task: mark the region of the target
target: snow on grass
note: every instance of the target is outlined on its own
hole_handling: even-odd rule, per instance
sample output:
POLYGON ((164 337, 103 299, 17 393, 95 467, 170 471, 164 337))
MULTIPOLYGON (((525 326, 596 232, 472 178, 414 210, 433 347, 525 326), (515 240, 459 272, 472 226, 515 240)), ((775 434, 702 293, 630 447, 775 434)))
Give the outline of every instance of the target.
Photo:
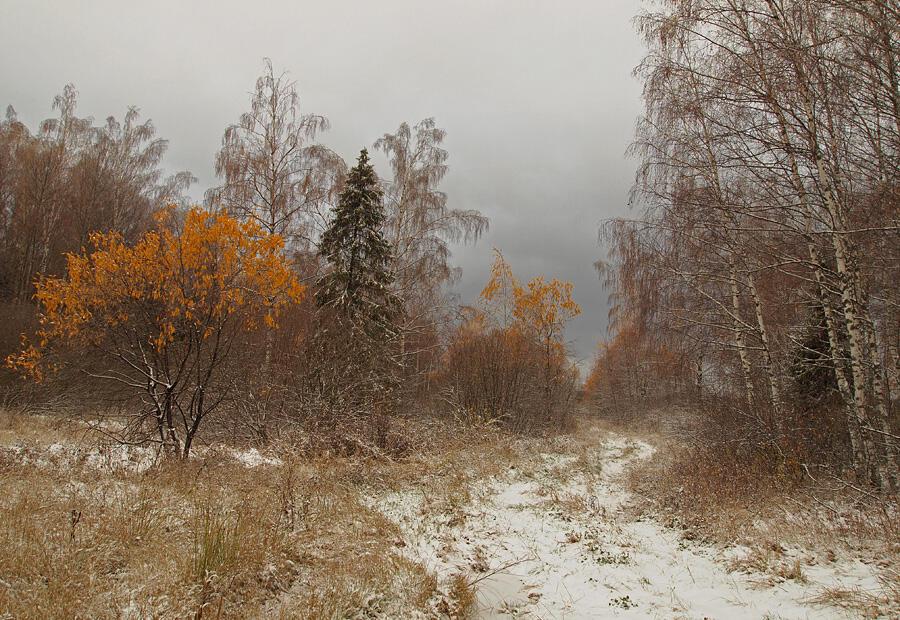
POLYGON ((854 617, 854 612, 821 604, 823 590, 879 591, 877 574, 861 561, 806 564, 798 551, 780 550, 776 566, 762 566, 746 561, 747 548, 725 550, 682 539, 678 532, 647 519, 633 520, 622 509, 631 497, 618 478, 636 460, 650 457, 653 447, 612 434, 599 448, 590 464, 596 475, 588 476, 576 469, 571 455, 541 454, 535 471, 510 470, 507 475, 491 481, 485 496, 462 509, 462 514, 433 512, 422 492, 412 491, 391 494, 375 501, 375 507, 400 526, 404 536, 401 554, 424 565, 444 583, 454 574, 463 573, 477 590, 479 618, 531 617, 536 618, 773 618, 789 619, 854 617))
POLYGON ((31 464, 41 468, 50 468, 62 470, 68 470, 78 466, 107 471, 125 471, 139 473, 150 469, 157 462, 158 452, 152 448, 114 444, 104 444, 97 446, 85 446, 69 442, 55 442, 48 445, 24 443, 0 447, 0 454, 11 460, 25 464, 31 464))
POLYGON ((262 466, 278 466, 282 464, 282 460, 279 458, 262 454, 257 448, 252 448, 241 450, 233 448, 229 448, 227 452, 229 456, 237 461, 246 467, 252 468, 262 466))
MULTIPOLYGON (((139 473, 145 472, 160 461, 159 447, 135 446, 113 443, 85 444, 57 441, 46 445, 30 442, 0 446, 0 455, 10 460, 43 468, 51 468, 64 470, 79 466, 97 470, 139 473)), ((200 458, 210 454, 220 453, 236 461, 244 467, 253 468, 264 466, 278 466, 282 464, 282 460, 276 457, 263 454, 257 448, 239 449, 225 446, 219 453, 217 448, 199 447, 193 450, 193 455, 200 458)))

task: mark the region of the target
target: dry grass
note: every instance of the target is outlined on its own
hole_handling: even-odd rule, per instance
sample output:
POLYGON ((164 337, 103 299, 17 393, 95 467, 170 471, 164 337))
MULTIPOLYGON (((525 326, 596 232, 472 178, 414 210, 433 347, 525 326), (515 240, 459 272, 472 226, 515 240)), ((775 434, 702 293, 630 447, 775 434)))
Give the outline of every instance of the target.
POLYGON ((646 502, 645 507, 667 517, 672 524, 683 528, 688 536, 704 537, 719 543, 744 543, 749 539, 757 539, 763 530, 772 534, 769 542, 779 541, 783 544, 821 542, 838 544, 854 551, 867 550, 867 543, 872 543, 871 551, 881 552, 886 547, 900 552, 900 528, 897 518, 900 513, 898 498, 892 495, 877 496, 864 491, 858 492, 839 481, 803 484, 795 479, 780 476, 765 463, 733 462, 715 458, 702 450, 688 449, 662 440, 653 458, 630 471, 630 484, 646 502))
POLYGON ((793 580, 803 583, 807 582, 800 559, 787 557, 784 549, 778 544, 758 545, 751 547, 748 553, 738 558, 734 558, 728 562, 728 570, 733 571, 764 574, 769 576, 771 582, 776 582, 780 580, 793 580))
POLYGON ((257 479, 238 465, 225 462, 206 462, 166 467, 141 474, 106 474, 84 466, 66 470, 30 464, 6 464, 0 474, 4 519, 0 527, 0 572, 9 586, 0 591, 0 608, 17 618, 155 616, 195 616, 212 603, 227 611, 259 601, 267 590, 286 588, 292 563, 300 560, 296 536, 281 526, 276 503, 272 501, 275 488, 269 481, 257 479), (268 579, 267 568, 280 578, 268 579))
POLYGON ((470 581, 463 574, 457 573, 451 578, 449 594, 450 594, 449 600, 451 601, 446 607, 438 610, 445 613, 449 616, 459 618, 467 618, 474 614, 476 606, 476 598, 475 591, 470 581))
MULTIPOLYGON (((590 487, 605 473, 597 447, 607 431, 602 423, 581 421, 574 434, 524 439, 489 427, 451 427, 434 419, 396 420, 393 431, 405 439, 402 457, 363 450, 350 457, 304 435, 285 435, 266 449, 268 464, 250 468, 230 455, 234 448, 208 447, 187 463, 162 462, 145 470, 85 434, 84 423, 0 412, 0 618, 185 618, 323 618, 470 617, 475 611, 475 586, 462 574, 441 579, 404 555, 404 533, 377 508, 381 499, 395 493, 422 497, 417 509, 454 527, 464 525, 468 507, 487 491, 486 480, 503 477, 511 467, 537 484, 543 497, 563 515, 598 511, 579 494, 559 494, 559 487, 576 477, 590 487)), ((884 581, 883 592, 824 591, 820 594, 862 614, 899 605, 897 577, 900 530, 897 505, 815 489, 821 506, 801 496, 815 491, 794 484, 787 488, 747 467, 739 475, 724 465, 680 450, 657 434, 657 456, 630 473, 631 485, 643 499, 637 509, 664 515, 687 536, 748 546, 748 553, 732 562, 732 569, 768 575, 771 580, 804 580, 807 562, 828 562, 845 555, 879 562, 884 581), (790 546, 807 550, 814 558, 784 551, 790 546)), ((572 541, 591 547, 591 532, 572 530, 572 541)))
POLYGON ((816 483, 780 474, 764 462, 734 462, 659 435, 655 457, 630 471, 629 484, 640 500, 636 509, 650 513, 663 522, 681 529, 685 538, 702 540, 722 546, 742 545, 748 552, 729 563, 732 570, 754 573, 769 584, 785 580, 807 581, 804 566, 843 560, 858 559, 877 568, 884 586, 879 592, 822 591, 823 600, 839 598, 842 605, 866 616, 873 610, 900 609, 900 588, 889 584, 896 581, 900 562, 900 499, 892 495, 878 496, 835 480, 816 483))
MULTIPOLYGON (((816 605, 825 605, 843 609, 853 613, 858 617, 868 620, 886 617, 882 610, 884 605, 889 603, 891 599, 887 599, 883 596, 877 596, 870 593, 857 590, 836 587, 834 588, 823 588, 819 594, 809 599, 808 603, 816 605)), ((895 597, 891 598, 895 601, 899 599, 895 597)))
POLYGON ((2 412, 0 421, 0 617, 31 618, 184 618, 271 617, 300 618, 441 616, 461 619, 473 613, 474 593, 462 578, 442 584, 424 568, 401 555, 402 536, 396 525, 374 509, 372 499, 392 491, 414 488, 428 498, 428 509, 465 516, 463 508, 479 491, 478 481, 505 469, 525 451, 516 438, 497 431, 449 431, 436 423, 409 423, 401 430, 413 446, 403 459, 334 456, 295 449, 288 437, 273 449, 281 464, 246 467, 222 450, 208 450, 187 463, 163 462, 144 471, 85 456, 93 447, 84 436, 82 424, 2 412), (69 446, 78 456, 61 452, 58 446, 69 446))

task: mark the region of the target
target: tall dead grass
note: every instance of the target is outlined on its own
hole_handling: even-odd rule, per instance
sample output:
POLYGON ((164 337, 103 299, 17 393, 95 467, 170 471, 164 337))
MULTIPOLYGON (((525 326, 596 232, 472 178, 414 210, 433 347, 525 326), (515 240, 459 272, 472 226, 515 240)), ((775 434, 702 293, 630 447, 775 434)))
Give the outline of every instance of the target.
POLYGON ((436 420, 399 421, 397 429, 410 443, 401 458, 357 453, 350 456, 328 449, 320 451, 301 437, 281 437, 270 449, 273 464, 250 467, 211 446, 187 462, 163 461, 144 471, 85 457, 84 425, 50 418, 3 414, 0 420, 0 618, 183 618, 270 617, 303 618, 424 616, 462 618, 472 612, 472 593, 458 583, 440 583, 427 569, 403 556, 401 530, 373 507, 375 497, 415 486, 428 500, 428 508, 464 516, 463 509, 477 491, 475 481, 497 473, 522 454, 516 437, 493 429, 449 429, 436 420), (62 449, 82 452, 78 459, 62 453, 62 449))

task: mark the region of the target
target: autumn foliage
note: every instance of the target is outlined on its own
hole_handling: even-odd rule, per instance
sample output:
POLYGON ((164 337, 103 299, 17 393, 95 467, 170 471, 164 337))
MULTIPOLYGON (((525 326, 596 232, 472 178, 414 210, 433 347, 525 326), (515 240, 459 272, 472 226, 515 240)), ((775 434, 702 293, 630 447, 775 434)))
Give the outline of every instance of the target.
POLYGON ((617 329, 610 339, 599 342, 591 368, 584 385, 584 394, 591 402, 603 411, 622 419, 627 419, 634 413, 667 401, 696 396, 699 369, 691 367, 690 361, 676 348, 647 337, 647 331, 632 322, 617 329))
POLYGON ((193 208, 181 217, 173 208, 156 215, 157 227, 129 246, 118 233, 92 234, 90 251, 68 255, 65 277, 45 277, 38 280, 36 297, 41 310, 37 342, 7 359, 7 364, 39 378, 60 359, 61 351, 91 348, 98 355, 82 368, 91 376, 114 382, 141 396, 145 408, 128 430, 131 434, 156 441, 185 457, 202 419, 222 403, 229 389, 222 371, 236 354, 239 338, 265 325, 272 329, 284 307, 301 299, 304 291, 283 255, 283 241, 278 235, 265 234, 254 222, 240 222, 227 215, 193 208))
POLYGON ((496 251, 490 279, 480 294, 480 307, 468 309, 448 348, 440 378, 443 398, 459 413, 521 430, 563 425, 570 411, 578 373, 569 361, 563 336, 566 322, 580 313, 580 307, 572 300, 572 283, 536 277, 522 286, 500 252, 496 251))

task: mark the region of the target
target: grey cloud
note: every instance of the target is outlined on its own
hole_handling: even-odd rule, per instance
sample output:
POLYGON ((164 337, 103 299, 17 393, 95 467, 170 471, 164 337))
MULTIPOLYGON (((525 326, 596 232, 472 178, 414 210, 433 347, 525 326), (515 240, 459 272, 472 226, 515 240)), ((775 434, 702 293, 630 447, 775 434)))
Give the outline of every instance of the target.
POLYGON ((639 86, 629 74, 643 52, 630 20, 640 10, 640 0, 551 1, 519 0, 332 2, 76 2, 5 0, 0 21, 0 103, 14 105, 29 126, 49 115, 49 103, 66 82, 74 82, 80 91, 80 113, 98 118, 122 114, 128 105, 137 104, 171 143, 165 164, 172 170, 189 169, 201 180, 192 193, 198 198, 215 181, 211 164, 224 128, 247 107, 247 95, 266 55, 297 80, 305 110, 326 115, 333 125, 323 140, 347 159, 401 122, 432 116, 447 130, 450 170, 443 186, 454 206, 479 209, 492 219, 491 232, 474 247, 458 248, 454 259, 465 271, 457 290, 464 301, 472 299, 486 279, 492 246, 502 249, 522 279, 540 273, 573 281, 584 312, 569 329, 578 357, 588 358, 606 326, 606 296, 591 265, 601 254, 596 238, 599 221, 623 213, 635 165, 624 157, 640 107, 639 86))

